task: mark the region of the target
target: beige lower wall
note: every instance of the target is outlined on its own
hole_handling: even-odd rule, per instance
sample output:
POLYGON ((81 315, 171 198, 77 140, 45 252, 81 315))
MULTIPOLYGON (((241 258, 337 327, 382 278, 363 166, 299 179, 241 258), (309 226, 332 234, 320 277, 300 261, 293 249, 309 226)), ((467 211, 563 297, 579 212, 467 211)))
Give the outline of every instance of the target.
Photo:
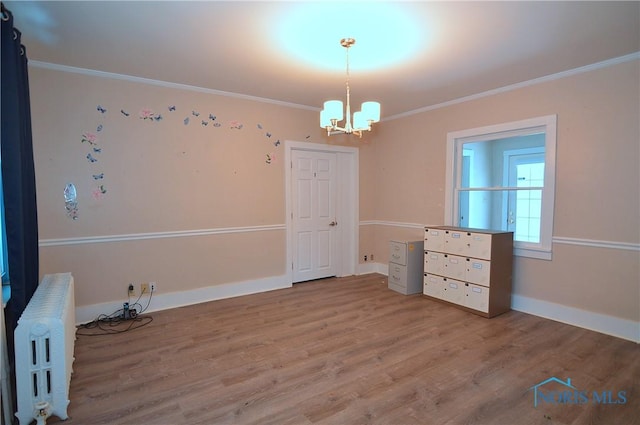
POLYGON ((42 274, 65 272, 70 272, 74 275, 76 303, 79 307, 113 301, 115 307, 127 298, 128 283, 136 284, 136 292, 140 294, 139 283, 156 281, 158 294, 178 292, 237 282, 256 280, 268 276, 279 276, 285 274, 286 250, 284 230, 265 230, 261 231, 222 234, 89 243, 40 247, 40 266, 42 274))
POLYGON ((369 260, 372 253, 374 255, 374 261, 382 261, 382 258, 377 258, 373 250, 376 245, 375 243, 376 231, 375 226, 371 225, 361 225, 359 228, 359 263, 362 264, 364 263, 364 256, 367 255, 369 260))
POLYGON ((548 261, 517 257, 514 262, 514 293, 522 296, 551 302, 598 313, 640 322, 640 252, 622 249, 555 243, 553 247, 553 261, 548 261))
POLYGON ((385 263, 388 263, 390 251, 389 246, 389 241, 393 240, 400 241, 409 241, 424 240, 424 230, 390 225, 378 225, 376 228, 375 241, 379 251, 378 260, 385 263))

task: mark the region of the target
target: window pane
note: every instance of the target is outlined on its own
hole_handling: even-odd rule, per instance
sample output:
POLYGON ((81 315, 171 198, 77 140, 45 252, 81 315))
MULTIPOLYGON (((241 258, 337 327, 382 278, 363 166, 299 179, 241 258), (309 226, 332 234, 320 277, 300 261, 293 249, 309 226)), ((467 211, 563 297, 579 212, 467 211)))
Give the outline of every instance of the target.
MULTIPOLYGON (((540 187, 544 186, 544 162, 536 162, 532 163, 520 163, 516 165, 517 171, 517 176, 516 187, 540 187)), ((541 159, 544 160, 543 154, 541 159)), ((538 158, 541 155, 537 155, 538 158)))
POLYGON ((542 211, 542 204, 541 199, 543 191, 535 189, 536 190, 523 190, 515 191, 515 210, 513 211, 514 223, 510 223, 512 226, 511 230, 515 232, 514 239, 520 241, 538 243, 540 242, 540 227, 542 211))
POLYGON ((461 189, 458 193, 458 215, 460 227, 492 230, 513 231, 515 241, 540 243, 540 231, 542 211, 541 190, 537 189, 524 189, 519 190, 465 191, 461 189))
POLYGON ((459 227, 492 230, 508 230, 507 225, 506 207, 508 200, 507 191, 497 190, 499 191, 458 191, 458 203, 459 227))
POLYGON ((543 186, 544 178, 545 133, 539 133, 527 135, 510 137, 499 139, 463 143, 459 184, 459 188, 476 188, 514 186, 520 187, 520 182, 528 187, 533 186, 543 186), (515 166, 517 166, 517 183, 505 181, 504 169, 508 169, 513 158, 516 158, 515 166))

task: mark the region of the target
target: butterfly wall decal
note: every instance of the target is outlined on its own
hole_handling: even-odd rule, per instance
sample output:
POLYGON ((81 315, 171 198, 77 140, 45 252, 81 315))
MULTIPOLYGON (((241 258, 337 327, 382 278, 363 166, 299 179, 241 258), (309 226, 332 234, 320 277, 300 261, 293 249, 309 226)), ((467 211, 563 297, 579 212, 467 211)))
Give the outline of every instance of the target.
POLYGON ((91 145, 96 145, 97 143, 97 137, 94 133, 88 132, 86 132, 82 134, 81 142, 84 143, 88 143, 91 145))

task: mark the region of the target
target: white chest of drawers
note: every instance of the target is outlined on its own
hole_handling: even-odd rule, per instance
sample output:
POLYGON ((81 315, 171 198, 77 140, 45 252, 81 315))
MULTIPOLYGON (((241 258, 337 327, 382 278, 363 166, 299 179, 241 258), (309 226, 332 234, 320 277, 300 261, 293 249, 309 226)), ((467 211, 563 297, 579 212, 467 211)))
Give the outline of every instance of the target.
POLYGON ((477 314, 487 317, 492 317, 510 310, 511 298, 513 251, 513 233, 460 228, 443 226, 425 228, 423 295, 455 305, 477 314))
POLYGON ((424 242, 420 240, 416 241, 390 241, 389 248, 389 257, 388 288, 406 295, 410 294, 421 293, 423 284, 423 264, 424 242))

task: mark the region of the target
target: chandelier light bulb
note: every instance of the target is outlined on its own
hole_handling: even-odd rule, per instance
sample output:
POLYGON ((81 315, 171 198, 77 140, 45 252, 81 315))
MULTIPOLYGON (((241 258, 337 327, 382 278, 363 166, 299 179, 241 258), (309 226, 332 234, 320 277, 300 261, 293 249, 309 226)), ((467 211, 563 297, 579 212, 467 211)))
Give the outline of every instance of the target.
POLYGON ((343 110, 343 102, 338 100, 331 100, 324 103, 324 109, 327 113, 327 117, 331 120, 341 121, 344 119, 343 110))
POLYGON ((361 110, 363 113, 364 117, 374 123, 379 122, 380 118, 380 103, 378 102, 369 101, 362 103, 361 110))

